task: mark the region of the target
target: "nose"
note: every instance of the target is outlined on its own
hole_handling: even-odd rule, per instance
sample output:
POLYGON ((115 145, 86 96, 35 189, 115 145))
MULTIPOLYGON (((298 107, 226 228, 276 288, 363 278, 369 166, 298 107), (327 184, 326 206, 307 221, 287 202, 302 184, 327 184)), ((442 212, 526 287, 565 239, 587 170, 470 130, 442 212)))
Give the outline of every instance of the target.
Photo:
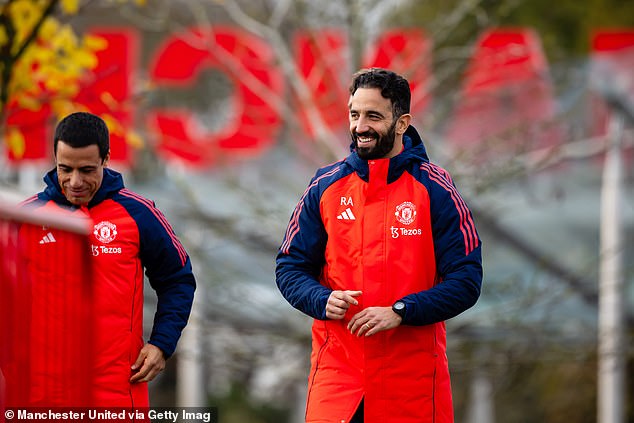
POLYGON ((356 121, 355 130, 357 133, 361 133, 366 132, 369 128, 367 121, 364 117, 359 117, 356 121))
POLYGON ((71 187, 80 187, 82 184, 82 179, 79 171, 76 170, 71 173, 70 180, 69 182, 71 187))

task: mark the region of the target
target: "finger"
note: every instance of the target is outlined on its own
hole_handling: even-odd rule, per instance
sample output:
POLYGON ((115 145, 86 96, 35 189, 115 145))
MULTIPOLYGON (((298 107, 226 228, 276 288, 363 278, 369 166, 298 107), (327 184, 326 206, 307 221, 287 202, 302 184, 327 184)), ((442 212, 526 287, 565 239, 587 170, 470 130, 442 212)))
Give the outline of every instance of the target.
POLYGON ((145 363, 148 364, 148 370, 146 376, 141 381, 149 382, 153 380, 156 376, 164 370, 165 366, 165 360, 161 357, 157 357, 156 360, 151 363, 145 363))
POLYGON ((368 313, 368 308, 357 313, 351 318, 349 323, 348 325, 348 329, 352 331, 354 334, 354 330, 352 330, 353 326, 355 326, 355 329, 358 329, 358 326, 364 323, 369 320, 368 313))
POLYGON ((348 309, 350 304, 344 299, 342 298, 332 297, 328 300, 328 304, 337 308, 345 310, 348 309))
POLYGON ((338 320, 342 319, 345 315, 345 310, 342 310, 338 308, 327 308, 326 311, 326 317, 330 319, 338 320))
POLYGON ((352 328, 355 328, 359 319, 358 318, 358 314, 357 314, 351 318, 347 326, 348 330, 349 330, 353 333, 354 333, 354 329, 352 328))
POLYGON ((354 334, 358 332, 363 327, 364 321, 360 320, 357 320, 353 323, 348 325, 349 327, 350 332, 354 334))
POLYGON ((372 330, 373 327, 371 323, 368 321, 361 325, 360 326, 358 331, 357 334, 358 337, 362 336, 372 330))
POLYGON ((136 374, 131 377, 130 382, 148 382, 152 380, 159 373, 163 370, 164 365, 162 365, 161 361, 157 356, 151 357, 147 357, 143 365, 136 374))
POLYGON ((355 297, 361 296, 362 292, 363 291, 343 291, 343 298, 347 303, 355 305, 358 305, 358 301, 355 297))
POLYGON ((132 366, 132 370, 138 370, 130 379, 130 383, 139 382, 146 382, 151 380, 165 368, 165 359, 163 351, 159 348, 149 343, 143 346, 136 361, 132 366))
POLYGON ((361 291, 333 291, 328 298, 326 306, 326 317, 330 319, 339 320, 344 318, 347 310, 348 310, 351 304, 358 304, 358 301, 353 297, 360 295, 361 291))
POLYGON ((328 300, 330 302, 339 306, 343 308, 348 308, 350 304, 358 305, 358 301, 354 297, 361 295, 361 291, 333 291, 328 300))
POLYGON ((139 353, 139 354, 134 364, 131 366, 132 370, 136 370, 140 368, 143 364, 146 358, 147 354, 144 348, 139 353))
POLYGON ((371 329, 371 323, 369 323, 369 319, 367 318, 359 318, 351 325, 350 326, 349 324, 351 333, 360 336, 368 330, 371 329))
POLYGON ((383 331, 382 326, 379 321, 379 323, 372 325, 374 324, 370 324, 370 328, 365 332, 365 337, 370 336, 375 334, 381 331, 382 329, 383 331))
POLYGON ((160 371, 156 366, 151 366, 146 363, 143 367, 131 380, 131 382, 148 382, 154 379, 160 371))
POLYGON ((130 379, 131 384, 132 383, 141 382, 145 378, 149 371, 149 367, 148 366, 144 364, 130 379))
POLYGON ((326 312, 329 313, 337 315, 337 314, 341 314, 345 313, 345 310, 343 310, 340 308, 331 304, 328 304, 326 307, 326 312))
POLYGON ((160 372, 161 370, 160 370, 156 368, 152 369, 144 379, 143 381, 149 382, 153 380, 160 372))

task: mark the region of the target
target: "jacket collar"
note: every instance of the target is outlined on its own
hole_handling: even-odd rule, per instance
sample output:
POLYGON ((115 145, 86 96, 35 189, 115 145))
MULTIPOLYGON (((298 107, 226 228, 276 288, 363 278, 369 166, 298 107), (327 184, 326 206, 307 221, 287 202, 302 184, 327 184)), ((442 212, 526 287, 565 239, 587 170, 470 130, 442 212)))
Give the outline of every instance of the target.
MULTIPOLYGON (((409 163, 413 161, 418 162, 429 161, 425 147, 421 138, 416 129, 411 124, 407 129, 403 137, 404 150, 396 156, 390 159, 387 184, 393 182, 399 178, 409 163)), ((368 161, 360 158, 354 148, 354 142, 351 147, 352 152, 344 161, 354 168, 359 177, 368 182, 369 172, 368 161)))
MULTIPOLYGON (((88 209, 113 196, 115 193, 124 188, 123 178, 121 174, 108 168, 104 168, 103 182, 88 205, 88 209)), ((59 204, 73 208, 77 207, 68 201, 64 195, 60 186, 56 169, 53 169, 45 175, 43 179, 46 184, 44 195, 49 199, 59 204)))

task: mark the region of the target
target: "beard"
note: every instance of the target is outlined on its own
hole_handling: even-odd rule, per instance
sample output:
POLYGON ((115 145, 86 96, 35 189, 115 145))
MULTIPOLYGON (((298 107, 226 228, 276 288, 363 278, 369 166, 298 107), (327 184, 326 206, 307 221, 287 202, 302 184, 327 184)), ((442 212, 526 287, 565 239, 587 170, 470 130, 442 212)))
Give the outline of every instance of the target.
POLYGON ((356 133, 356 131, 351 131, 351 137, 357 153, 360 158, 364 160, 372 160, 386 157, 388 153, 392 151, 395 141, 395 132, 396 122, 393 122, 387 132, 383 135, 378 134, 376 131, 372 130, 366 131, 362 133, 356 133), (374 145, 370 147, 359 146, 358 139, 360 137, 371 137, 375 139, 374 145))

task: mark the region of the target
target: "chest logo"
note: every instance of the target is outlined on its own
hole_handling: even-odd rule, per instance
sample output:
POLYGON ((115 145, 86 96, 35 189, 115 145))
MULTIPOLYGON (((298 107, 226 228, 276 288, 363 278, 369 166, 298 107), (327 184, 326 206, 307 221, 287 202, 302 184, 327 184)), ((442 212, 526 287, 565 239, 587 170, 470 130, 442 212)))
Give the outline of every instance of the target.
POLYGON ((39 242, 39 244, 42 244, 53 243, 57 242, 52 232, 48 232, 39 242))
POLYGON ((351 209, 352 208, 348 208, 336 217, 339 220, 356 220, 356 218, 351 209))
POLYGON ((395 215, 397 220, 404 225, 408 225, 414 222, 417 213, 416 211, 416 207, 413 203, 409 202, 404 202, 396 207, 395 215))
POLYGON ((95 227, 93 233, 97 239, 101 242, 105 244, 112 242, 117 236, 117 232, 116 225, 107 221, 103 221, 93 226, 95 227))

